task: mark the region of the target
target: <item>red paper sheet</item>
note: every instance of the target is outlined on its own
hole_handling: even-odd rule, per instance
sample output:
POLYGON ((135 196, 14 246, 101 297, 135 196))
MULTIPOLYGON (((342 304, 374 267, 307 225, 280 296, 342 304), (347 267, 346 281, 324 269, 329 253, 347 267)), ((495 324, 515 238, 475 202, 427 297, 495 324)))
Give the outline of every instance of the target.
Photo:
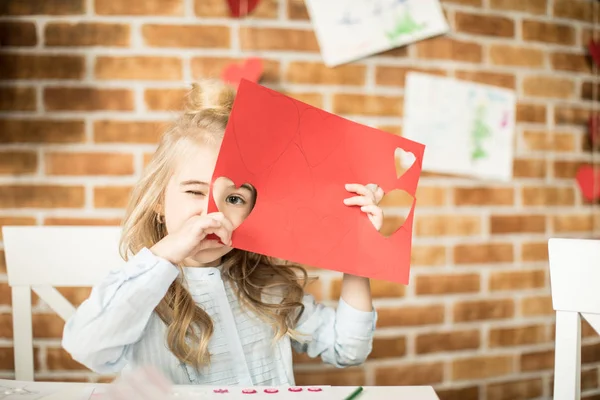
MULTIPOLYGON (((359 207, 345 206, 343 199, 354 195, 345 190, 345 183, 377 184, 386 192, 401 188, 414 198, 421 170, 424 145, 350 121, 306 104, 247 80, 242 79, 220 151, 212 181, 220 177, 228 177, 238 186, 250 182, 257 190, 257 202, 251 214, 233 234, 232 239, 234 247, 311 266, 400 283, 408 283, 411 253, 411 243, 415 201, 403 226, 389 237, 382 237, 359 207), (397 147, 414 154, 416 161, 401 177, 397 179, 394 154, 397 147)), ((209 212, 218 211, 212 195, 209 202, 209 212)))

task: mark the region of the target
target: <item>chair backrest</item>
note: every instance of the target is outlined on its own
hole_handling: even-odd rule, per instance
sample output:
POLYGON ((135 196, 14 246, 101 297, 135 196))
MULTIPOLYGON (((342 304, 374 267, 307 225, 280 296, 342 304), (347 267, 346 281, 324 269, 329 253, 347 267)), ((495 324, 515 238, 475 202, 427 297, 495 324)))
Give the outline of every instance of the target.
POLYGON ((596 331, 600 333, 600 240, 588 239, 552 238, 548 242, 549 256, 550 278, 553 307, 556 313, 555 365, 554 399, 574 400, 580 398, 581 342, 581 316, 583 316, 596 331))
POLYGON ((12 293, 12 305, 15 366, 15 380, 34 381, 31 300, 32 289, 52 309, 65 320, 73 314, 75 307, 58 292, 54 287, 82 287, 96 285, 110 270, 121 267, 125 262, 119 254, 120 227, 85 226, 3 226, 3 234, 8 280, 12 293))

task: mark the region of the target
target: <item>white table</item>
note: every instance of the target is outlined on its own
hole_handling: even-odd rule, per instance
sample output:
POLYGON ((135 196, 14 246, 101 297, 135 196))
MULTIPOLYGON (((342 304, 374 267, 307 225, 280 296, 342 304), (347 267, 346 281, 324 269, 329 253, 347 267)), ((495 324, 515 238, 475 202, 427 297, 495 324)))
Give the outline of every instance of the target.
MULTIPOLYGON (((15 400, 89 400, 102 400, 102 396, 90 396, 94 390, 102 393, 108 384, 45 382, 29 382, 0 379, 0 390, 7 387, 20 388, 22 394, 8 396, 0 392, 0 400, 6 399, 15 400), (29 395, 25 392, 38 392, 29 395), (46 393, 44 397, 39 396, 46 393)), ((308 387, 303 387, 303 393, 290 393, 283 387, 278 394, 265 394, 261 391, 265 388, 256 387, 259 393, 251 395, 240 395, 241 388, 229 387, 230 393, 203 395, 199 391, 209 391, 213 390, 197 386, 175 386, 173 390, 179 394, 171 399, 184 400, 188 399, 213 398, 227 400, 235 400, 239 399, 250 400, 268 399, 277 400, 300 400, 311 399, 318 400, 323 399, 342 400, 356 387, 343 387, 323 386, 322 393, 308 393, 308 387)), ((365 386, 363 391, 355 400, 409 399, 414 400, 440 400, 431 386, 365 386)))

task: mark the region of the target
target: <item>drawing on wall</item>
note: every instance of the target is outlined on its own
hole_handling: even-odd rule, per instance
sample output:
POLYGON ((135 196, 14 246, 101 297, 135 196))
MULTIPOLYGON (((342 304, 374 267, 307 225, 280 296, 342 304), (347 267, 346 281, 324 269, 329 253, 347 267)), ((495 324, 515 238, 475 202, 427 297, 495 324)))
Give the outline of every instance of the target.
POLYGON ((307 7, 319 44, 324 63, 330 67, 342 64, 373 54, 447 32, 449 28, 438 0, 306 0, 307 7))
POLYGON ((424 144, 427 148, 423 161, 423 171, 471 176, 477 178, 507 181, 512 178, 515 107, 516 99, 513 91, 502 88, 420 73, 409 72, 406 79, 403 130, 403 135, 407 138, 424 144))

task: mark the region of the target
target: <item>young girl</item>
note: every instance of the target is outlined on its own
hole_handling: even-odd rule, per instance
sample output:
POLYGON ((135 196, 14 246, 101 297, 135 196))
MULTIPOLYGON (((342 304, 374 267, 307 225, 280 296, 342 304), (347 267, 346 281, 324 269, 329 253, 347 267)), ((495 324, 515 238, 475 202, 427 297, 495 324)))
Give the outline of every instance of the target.
MULTIPOLYGON (((227 385, 294 385, 291 348, 339 367, 362 364, 371 351, 376 315, 372 305, 368 278, 345 275, 338 307, 334 309, 316 303, 312 296, 303 294, 307 276, 304 268, 278 263, 267 257, 231 248, 231 234, 251 211, 257 194, 251 186, 236 187, 220 181, 209 185, 235 94, 232 88, 214 82, 193 86, 188 109, 163 136, 156 152, 133 191, 123 224, 121 253, 127 262, 124 268, 113 271, 92 290, 91 294, 65 325, 62 345, 76 361, 99 373, 114 373, 142 366, 154 366, 175 384, 227 385), (208 196, 213 196, 220 212, 207 213, 208 196)), ((381 228, 383 214, 377 205, 383 194, 375 185, 346 184, 350 198, 339 200, 350 206, 360 206, 377 230, 381 228)))

